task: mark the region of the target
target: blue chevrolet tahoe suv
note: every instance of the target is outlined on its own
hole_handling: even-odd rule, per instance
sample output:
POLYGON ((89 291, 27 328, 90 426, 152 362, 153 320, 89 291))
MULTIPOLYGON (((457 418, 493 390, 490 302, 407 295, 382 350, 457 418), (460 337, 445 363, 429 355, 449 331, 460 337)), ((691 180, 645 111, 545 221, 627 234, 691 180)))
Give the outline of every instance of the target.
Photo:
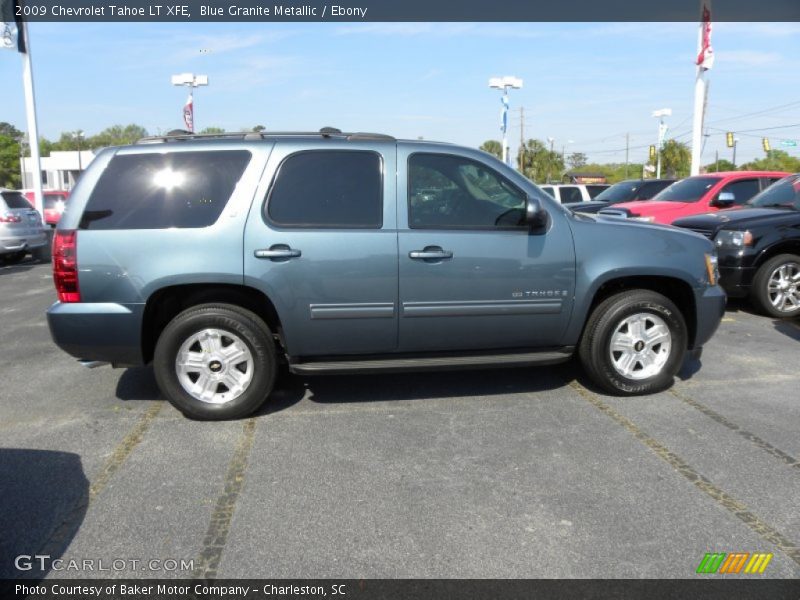
POLYGON ((726 299, 718 284, 713 243, 695 233, 662 226, 572 214, 514 170, 481 151, 451 145, 324 129, 320 133, 179 135, 143 139, 139 144, 103 150, 83 175, 55 232, 54 277, 59 299, 48 311, 49 328, 57 345, 86 364, 139 365, 152 362, 161 392, 186 416, 203 419, 238 418, 253 412, 269 397, 279 368, 302 374, 548 364, 568 360, 576 351, 591 379, 605 391, 626 395, 649 393, 669 387, 687 352, 698 351, 718 327, 726 299))

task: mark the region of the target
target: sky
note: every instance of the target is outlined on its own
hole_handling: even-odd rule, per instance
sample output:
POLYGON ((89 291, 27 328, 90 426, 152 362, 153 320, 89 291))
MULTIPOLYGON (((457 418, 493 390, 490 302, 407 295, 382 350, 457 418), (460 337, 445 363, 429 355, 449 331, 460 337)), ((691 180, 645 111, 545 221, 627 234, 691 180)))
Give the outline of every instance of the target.
MULTIPOLYGON (((658 133, 652 110, 672 108, 667 137, 690 142, 698 25, 693 23, 33 23, 29 25, 40 134, 56 140, 63 131, 84 130, 88 136, 114 124, 137 123, 153 134, 182 127, 182 109, 188 90, 170 85, 170 75, 189 71, 209 75, 209 85, 195 91, 195 128, 215 126, 235 131, 263 124, 269 130, 316 130, 324 126, 477 146, 489 139, 500 139, 500 92, 487 87, 489 77, 511 75, 524 79, 524 89, 511 91, 510 146, 514 155, 520 139, 519 107, 524 107, 524 138, 554 138, 554 149, 586 153, 592 162, 625 162, 625 133, 630 135, 630 162, 643 162, 658 133)), ((725 130, 738 132, 737 164, 762 156, 761 136, 769 136, 772 147, 800 156, 800 23, 715 23, 712 41, 717 59, 710 74, 703 164, 713 162, 715 153, 730 160, 732 150, 725 147, 725 130), (781 147, 782 139, 798 139, 798 147, 781 147)), ((0 52, 0 79, 3 83, 0 119, 26 130, 20 56, 12 51, 0 52)))

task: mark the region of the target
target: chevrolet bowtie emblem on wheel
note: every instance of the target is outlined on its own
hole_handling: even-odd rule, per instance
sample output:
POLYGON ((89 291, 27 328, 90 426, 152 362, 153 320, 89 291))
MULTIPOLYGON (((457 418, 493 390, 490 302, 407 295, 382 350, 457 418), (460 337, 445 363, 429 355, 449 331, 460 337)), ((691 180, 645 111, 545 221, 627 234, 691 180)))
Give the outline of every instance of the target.
POLYGON ((699 574, 738 574, 742 573, 747 574, 760 574, 765 572, 767 566, 773 557, 773 553, 751 553, 706 553, 696 571, 699 574))

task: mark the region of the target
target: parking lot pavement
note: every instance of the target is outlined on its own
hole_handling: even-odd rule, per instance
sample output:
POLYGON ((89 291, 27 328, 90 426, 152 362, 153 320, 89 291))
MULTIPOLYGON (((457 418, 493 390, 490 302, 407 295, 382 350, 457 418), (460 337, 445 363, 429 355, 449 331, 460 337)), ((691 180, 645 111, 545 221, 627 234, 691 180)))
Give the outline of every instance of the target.
POLYGON ((699 363, 687 362, 673 390, 646 397, 615 398, 594 391, 574 364, 546 368, 352 377, 286 378, 272 402, 254 417, 234 423, 189 422, 159 397, 151 368, 85 370, 51 343, 43 314, 54 298, 49 266, 30 263, 0 268, 0 397, 0 492, 5 510, 0 515, 0 577, 33 575, 14 570, 14 556, 48 553, 52 558, 121 561, 113 572, 50 571, 48 576, 221 577, 692 577, 705 552, 767 552, 775 554, 763 577, 800 577, 800 461, 800 393, 800 325, 754 315, 745 304, 732 305, 699 363), (130 561, 185 560, 179 568, 130 561))

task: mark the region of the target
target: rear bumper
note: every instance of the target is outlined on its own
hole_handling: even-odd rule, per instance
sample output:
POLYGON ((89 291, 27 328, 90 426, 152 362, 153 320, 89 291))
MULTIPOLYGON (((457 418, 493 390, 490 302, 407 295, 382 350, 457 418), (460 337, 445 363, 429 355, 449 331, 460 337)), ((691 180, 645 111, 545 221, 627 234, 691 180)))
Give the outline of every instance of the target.
POLYGON ((727 297, 724 290, 719 285, 695 290, 696 318, 697 318, 695 339, 692 345, 693 349, 700 348, 711 338, 717 329, 724 314, 727 297))
POLYGON ((46 230, 42 229, 25 235, 15 235, 11 236, 7 235, 0 236, 0 254, 14 253, 22 251, 29 251, 47 245, 48 241, 46 230))
POLYGON ((88 303, 64 303, 56 302, 47 310, 47 319, 52 338, 61 349, 80 360, 109 362, 115 366, 133 366, 143 364, 141 348, 141 327, 144 304, 88 303))

